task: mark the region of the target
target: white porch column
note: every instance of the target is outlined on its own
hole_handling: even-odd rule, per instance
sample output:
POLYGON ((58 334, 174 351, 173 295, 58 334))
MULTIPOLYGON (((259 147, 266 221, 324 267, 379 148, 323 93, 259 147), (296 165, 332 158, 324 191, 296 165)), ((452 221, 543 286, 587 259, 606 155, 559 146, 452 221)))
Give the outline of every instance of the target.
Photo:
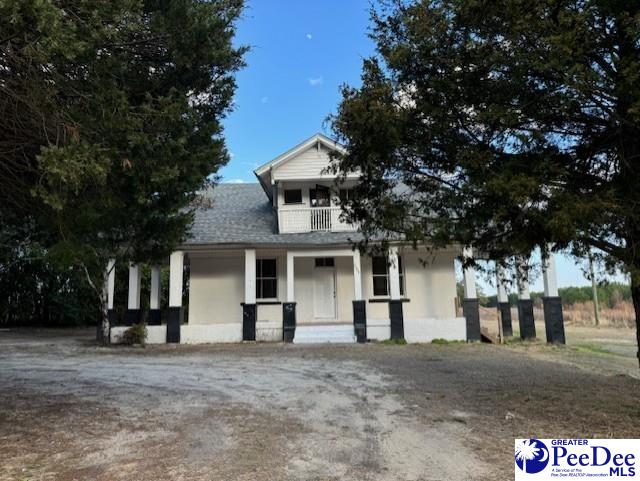
POLYGON ((557 275, 556 270, 555 255, 550 251, 547 259, 543 259, 543 272, 544 294, 545 297, 557 297, 558 295, 557 275))
POLYGON ((245 249, 245 287, 244 300, 245 304, 256 304, 256 253, 255 249, 245 249))
POLYGON ((161 267, 156 265, 151 267, 150 299, 150 304, 149 306, 151 310, 156 310, 160 309, 161 289, 161 267))
POLYGON ((530 295, 528 277, 528 273, 525 258, 518 258, 516 265, 516 271, 518 290, 518 298, 521 300, 530 300, 530 295))
POLYGON ((295 302, 294 279, 294 256, 292 252, 287 252, 287 277, 286 275, 287 291, 286 298, 288 303, 295 302))
POLYGON ((183 278, 184 251, 175 251, 170 256, 170 268, 169 291, 169 307, 182 307, 182 302, 183 278))
MULTIPOLYGON (((476 275, 474 267, 468 266, 470 267, 463 268, 463 278, 464 295, 465 299, 476 299, 477 297, 476 283, 475 279, 476 275)), ((463 250, 463 257, 466 259, 473 259, 473 251, 471 247, 465 247, 463 250)))
POLYGON ((106 295, 107 307, 108 310, 112 310, 114 306, 115 279, 115 259, 111 258, 108 262, 107 269, 106 295))
POLYGON ((399 273, 398 252, 398 248, 394 246, 390 247, 388 252, 389 272, 389 287, 390 299, 395 300, 400 299, 400 280, 399 273))
POLYGON ((362 300, 362 290, 361 267, 361 259, 360 252, 357 248, 353 253, 353 266, 354 288, 354 300, 358 301, 362 300))
POLYGON ((508 296, 506 284, 506 275, 503 267, 499 265, 496 265, 496 272, 497 294, 497 301, 500 303, 506 303, 509 301, 508 296))
POLYGON ((130 263, 129 270, 128 302, 128 310, 140 310, 140 293, 141 279, 139 265, 130 263))

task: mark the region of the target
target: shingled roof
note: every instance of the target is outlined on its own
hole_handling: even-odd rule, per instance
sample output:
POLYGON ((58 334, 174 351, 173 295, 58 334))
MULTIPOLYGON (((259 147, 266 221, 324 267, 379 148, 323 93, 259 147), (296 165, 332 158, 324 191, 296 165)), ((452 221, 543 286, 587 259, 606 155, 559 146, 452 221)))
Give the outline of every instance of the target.
POLYGON ((184 243, 185 247, 215 245, 259 246, 297 245, 307 246, 344 245, 361 238, 359 234, 351 232, 347 233, 320 232, 277 234, 276 218, 271 204, 260 184, 220 184, 209 190, 205 195, 210 201, 211 207, 199 209, 195 212, 195 217, 188 240, 184 243))

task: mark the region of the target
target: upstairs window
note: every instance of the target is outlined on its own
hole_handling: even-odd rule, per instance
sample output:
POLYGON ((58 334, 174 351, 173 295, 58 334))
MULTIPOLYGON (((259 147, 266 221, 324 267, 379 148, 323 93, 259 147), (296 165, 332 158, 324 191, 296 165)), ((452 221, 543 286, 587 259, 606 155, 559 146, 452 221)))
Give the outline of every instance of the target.
POLYGON ((277 264, 276 259, 256 259, 256 299, 277 299, 277 264))
MULTIPOLYGON (((374 256, 372 260, 373 292, 374 296, 390 296, 389 281, 389 266, 387 257, 379 256, 374 256)), ((400 295, 404 297, 404 271, 402 257, 398 255, 398 265, 400 289, 400 295)))
POLYGON ((354 199, 354 189, 350 188, 346 189, 341 189, 339 190, 339 194, 340 204, 344 204, 354 199))
POLYGON ((335 262, 333 257, 325 257, 321 258, 315 258, 315 267, 335 267, 335 262))
POLYGON ((284 204, 302 204, 302 189, 284 189, 284 204))

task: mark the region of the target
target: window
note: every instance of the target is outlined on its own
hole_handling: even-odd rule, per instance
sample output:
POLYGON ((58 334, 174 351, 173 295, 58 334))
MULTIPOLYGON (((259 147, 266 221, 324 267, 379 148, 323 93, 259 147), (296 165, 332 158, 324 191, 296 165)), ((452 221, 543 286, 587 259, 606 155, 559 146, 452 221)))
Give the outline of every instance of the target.
POLYGON ((350 188, 348 189, 340 189, 339 192, 339 197, 341 204, 344 204, 354 199, 354 189, 350 188))
MULTIPOLYGON (((389 266, 387 257, 377 256, 372 258, 373 292, 374 296, 390 296, 389 285, 389 266)), ((404 273, 402 257, 398 255, 398 265, 400 289, 400 295, 404 297, 404 273)))
POLYGON ((276 259, 256 259, 256 299, 277 299, 277 266, 276 259))
POLYGON ((314 189, 310 189, 310 203, 312 207, 326 207, 330 206, 330 196, 329 187, 318 186, 314 189))
POLYGON ((335 262, 333 257, 327 257, 323 258, 315 258, 315 267, 335 267, 335 262))
POLYGON ((284 189, 284 204, 298 204, 302 203, 302 189, 284 189))

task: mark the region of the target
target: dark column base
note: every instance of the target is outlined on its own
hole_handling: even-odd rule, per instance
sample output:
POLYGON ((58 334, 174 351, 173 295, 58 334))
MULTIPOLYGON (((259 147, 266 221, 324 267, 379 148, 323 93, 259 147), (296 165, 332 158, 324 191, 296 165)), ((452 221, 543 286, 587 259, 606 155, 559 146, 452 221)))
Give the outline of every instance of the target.
POLYGON ((159 309, 149 309, 148 325, 161 325, 161 310, 159 309))
POLYGON ((125 325, 130 326, 140 323, 141 319, 141 310, 139 309, 127 309, 125 315, 125 325))
POLYGON ((543 297, 544 314, 546 335, 548 343, 566 344, 563 320, 562 302, 560 297, 543 297))
POLYGON ((536 339, 536 330, 534 320, 533 301, 529 299, 524 300, 520 299, 518 302, 518 311, 520 334, 521 339, 526 340, 536 339))
POLYGON ((359 343, 365 343, 367 340, 366 313, 366 301, 362 300, 353 300, 353 309, 354 329, 358 344, 359 343))
POLYGON ((296 302, 287 302, 283 304, 283 341, 287 343, 292 343, 295 335, 296 323, 296 302))
POLYGON ((513 336, 512 323, 511 310, 511 306, 509 302, 503 303, 498 303, 498 310, 501 320, 503 337, 505 338, 513 336))
POLYGON ((184 318, 184 311, 182 307, 169 307, 167 311, 167 336, 166 343, 180 343, 180 328, 184 318))
POLYGON ((476 298, 467 298, 462 300, 463 314, 466 321, 467 341, 473 342, 481 341, 481 339, 479 305, 479 300, 476 298))
POLYGON ((404 339, 404 330, 403 313, 402 300, 390 300, 389 303, 390 329, 390 339, 395 340, 400 340, 404 339))
POLYGON ((257 308, 257 304, 248 304, 244 303, 243 306, 243 341, 256 341, 256 330, 257 308))
POLYGON ((110 327, 112 327, 117 326, 118 322, 118 318, 117 313, 115 309, 109 309, 107 312, 110 327))

